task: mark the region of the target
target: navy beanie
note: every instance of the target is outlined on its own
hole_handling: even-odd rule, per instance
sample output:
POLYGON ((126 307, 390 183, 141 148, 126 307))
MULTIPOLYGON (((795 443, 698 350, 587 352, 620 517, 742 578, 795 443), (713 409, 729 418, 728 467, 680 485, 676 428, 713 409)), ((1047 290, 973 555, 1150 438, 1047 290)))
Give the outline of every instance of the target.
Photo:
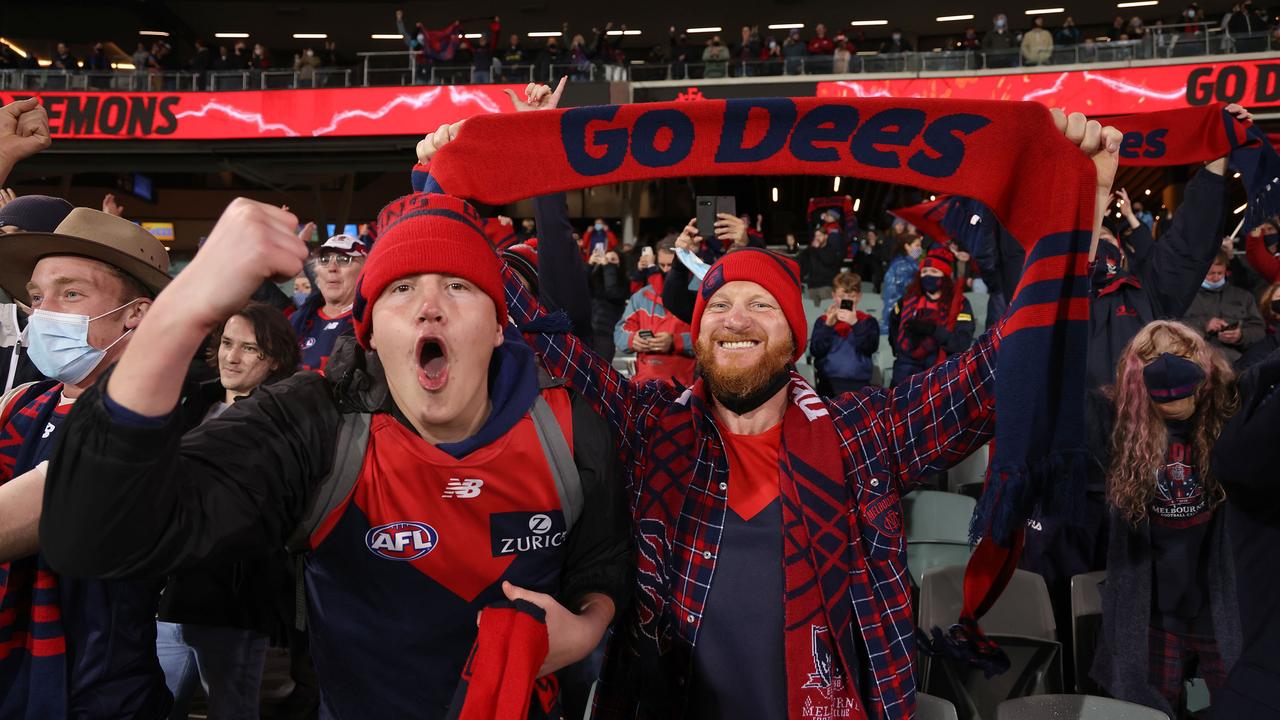
POLYGON ((0 208, 0 226, 15 226, 25 232, 53 232, 72 210, 73 206, 65 199, 41 195, 30 195, 19 197, 0 208))
POLYGON ((1152 400, 1160 405, 1189 397, 1194 394, 1205 377, 1203 369, 1196 363, 1180 356, 1164 353, 1156 358, 1153 362, 1146 366, 1143 372, 1144 380, 1152 400))

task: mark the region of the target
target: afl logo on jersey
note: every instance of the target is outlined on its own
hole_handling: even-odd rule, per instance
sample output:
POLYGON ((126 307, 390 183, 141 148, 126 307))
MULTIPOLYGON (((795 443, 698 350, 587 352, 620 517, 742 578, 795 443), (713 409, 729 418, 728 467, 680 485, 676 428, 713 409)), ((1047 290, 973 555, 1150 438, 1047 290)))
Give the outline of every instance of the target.
POLYGON ((374 527, 367 532, 365 539, 366 545, 371 552, 382 558, 401 561, 410 561, 423 557, 435 549, 439 539, 437 531, 426 523, 401 521, 374 527))

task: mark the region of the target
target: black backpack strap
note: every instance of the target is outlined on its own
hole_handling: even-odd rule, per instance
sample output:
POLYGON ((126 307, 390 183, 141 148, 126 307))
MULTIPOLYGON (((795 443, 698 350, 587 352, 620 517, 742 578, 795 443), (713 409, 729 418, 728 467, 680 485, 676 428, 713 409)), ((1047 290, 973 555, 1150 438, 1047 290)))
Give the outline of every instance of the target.
POLYGON ((581 481, 572 452, 568 445, 564 431, 553 410, 540 394, 529 411, 536 433, 554 480, 564 516, 566 531, 571 530, 583 511, 584 503, 584 494, 581 481))
POLYGON ((367 446, 372 414, 368 413, 343 413, 340 421, 330 470, 315 488, 301 520, 287 542, 287 548, 294 556, 295 568, 295 625, 299 631, 305 630, 306 620, 304 557, 311 549, 310 538, 328 516, 344 502, 357 482, 367 446))

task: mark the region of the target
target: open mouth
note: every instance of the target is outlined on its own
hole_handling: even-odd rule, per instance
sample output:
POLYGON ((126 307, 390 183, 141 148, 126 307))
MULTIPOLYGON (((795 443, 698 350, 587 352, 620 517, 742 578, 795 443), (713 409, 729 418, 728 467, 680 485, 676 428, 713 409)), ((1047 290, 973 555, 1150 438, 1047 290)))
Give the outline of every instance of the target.
POLYGON ((447 349, 442 339, 435 337, 421 337, 418 342, 419 380, 423 387, 429 390, 439 390, 447 383, 448 370, 448 360, 447 349))

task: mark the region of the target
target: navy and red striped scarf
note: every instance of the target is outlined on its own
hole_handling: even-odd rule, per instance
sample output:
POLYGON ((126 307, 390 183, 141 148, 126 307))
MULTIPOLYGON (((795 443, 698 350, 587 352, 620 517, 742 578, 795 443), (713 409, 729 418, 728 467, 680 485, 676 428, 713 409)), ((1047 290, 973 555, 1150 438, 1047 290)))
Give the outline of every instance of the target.
MULTIPOLYGON (((1003 328, 996 393, 997 426, 992 478, 975 522, 988 546, 1000 546, 982 556, 997 569, 977 568, 979 584, 998 585, 1024 520, 1051 486, 1059 498, 1083 493, 1084 372, 1088 331, 1087 258, 1092 229, 1096 171, 1094 165, 1056 129, 1048 110, 1038 104, 931 100, 774 98, 604 106, 473 118, 433 159, 432 174, 446 192, 490 204, 503 204, 546 193, 620 182, 696 176, 802 174, 853 177, 919 187, 935 193, 962 194, 983 201, 1023 244, 1028 256, 1026 271, 1003 328), (509 171, 513 156, 538 172, 512 175, 509 171)), ((964 636, 973 638, 969 651, 998 652, 980 637, 971 612, 964 636)), ((822 573, 854 573, 848 558, 836 555, 822 573)))

